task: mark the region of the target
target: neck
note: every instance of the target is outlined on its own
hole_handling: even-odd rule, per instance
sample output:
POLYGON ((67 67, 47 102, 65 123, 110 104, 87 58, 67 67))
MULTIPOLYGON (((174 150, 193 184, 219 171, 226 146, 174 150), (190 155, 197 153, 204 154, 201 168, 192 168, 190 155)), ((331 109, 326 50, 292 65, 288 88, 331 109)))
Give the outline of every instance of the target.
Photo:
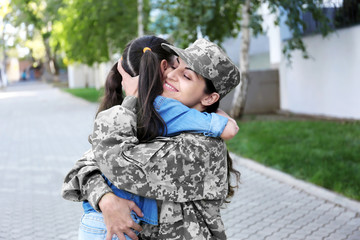
POLYGON ((192 108, 197 110, 201 112, 205 111, 206 107, 200 103, 196 105, 192 107, 192 108))

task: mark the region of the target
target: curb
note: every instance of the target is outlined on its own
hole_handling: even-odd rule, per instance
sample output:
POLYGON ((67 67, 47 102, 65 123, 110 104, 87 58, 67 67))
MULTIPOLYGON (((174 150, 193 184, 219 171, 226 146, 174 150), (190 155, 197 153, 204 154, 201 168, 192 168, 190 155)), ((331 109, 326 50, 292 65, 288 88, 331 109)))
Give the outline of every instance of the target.
POLYGON ((250 169, 262 174, 270 177, 279 181, 295 187, 307 193, 323 199, 327 201, 331 202, 343 207, 351 210, 360 214, 360 202, 347 198, 339 194, 307 182, 297 179, 290 175, 282 172, 278 170, 262 165, 252 160, 241 157, 234 154, 230 152, 230 156, 234 159, 236 159, 236 164, 244 166, 250 169))

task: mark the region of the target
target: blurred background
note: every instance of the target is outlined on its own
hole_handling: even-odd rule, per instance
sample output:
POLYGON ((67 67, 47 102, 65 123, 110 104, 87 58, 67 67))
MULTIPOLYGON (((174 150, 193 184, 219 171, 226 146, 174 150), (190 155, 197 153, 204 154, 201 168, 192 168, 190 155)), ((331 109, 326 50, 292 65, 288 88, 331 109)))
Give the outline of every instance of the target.
MULTIPOLYGON (((34 184, 53 179, 45 171, 54 170, 56 184, 51 186, 51 194, 60 200, 60 187, 65 174, 88 147, 87 136, 92 130, 92 123, 103 89, 105 78, 112 65, 121 57, 121 52, 130 40, 143 35, 157 35, 180 47, 186 47, 199 38, 206 38, 220 45, 242 72, 242 84, 221 101, 221 108, 236 118, 240 127, 239 134, 226 144, 232 152, 285 172, 293 176, 329 189, 354 200, 360 200, 360 0, 300 0, 296 1, 250 0, 84 0, 0 0, 0 169, 3 173, 22 168, 30 171, 24 176, 34 184), (39 166, 28 169, 35 161, 39 166), (86 100, 74 99, 72 94, 86 100)), ((11 175, 1 174, 0 193, 14 193, 7 185, 17 183, 11 175)), ((19 206, 12 198, 7 198, 14 208, 19 206)), ((28 188, 20 182, 17 186, 28 188)), ((69 209, 68 218, 73 215, 69 209)))
POLYGON ((185 47, 198 38, 204 37, 221 45, 234 62, 239 65, 243 73, 244 83, 235 95, 231 93, 221 106, 229 112, 233 109, 233 116, 240 116, 244 113, 266 113, 279 111, 310 115, 351 119, 360 119, 360 112, 356 108, 360 103, 357 91, 360 83, 356 80, 360 70, 356 67, 359 61, 359 2, 355 0, 312 1, 308 0, 290 1, 186 0, 91 1, 77 0, 2 0, 0 15, 0 53, 1 88, 5 87, 13 82, 38 80, 59 83, 63 86, 71 88, 95 88, 99 90, 103 87, 106 74, 111 65, 118 59, 127 42, 136 37, 146 34, 154 34, 164 37, 177 46, 185 47))

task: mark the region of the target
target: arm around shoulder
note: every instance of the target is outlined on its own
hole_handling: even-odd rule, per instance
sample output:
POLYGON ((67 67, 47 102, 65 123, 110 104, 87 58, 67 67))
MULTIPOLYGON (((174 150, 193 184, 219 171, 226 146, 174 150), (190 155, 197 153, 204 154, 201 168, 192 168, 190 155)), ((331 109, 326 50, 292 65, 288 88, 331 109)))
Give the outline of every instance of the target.
POLYGON ((137 118, 136 111, 137 97, 127 96, 124 100, 122 105, 116 105, 109 109, 103 111, 98 114, 95 120, 94 124, 94 128, 92 136, 92 148, 94 152, 96 159, 102 159, 108 150, 115 149, 118 151, 123 151, 132 146, 138 143, 137 134, 137 118))

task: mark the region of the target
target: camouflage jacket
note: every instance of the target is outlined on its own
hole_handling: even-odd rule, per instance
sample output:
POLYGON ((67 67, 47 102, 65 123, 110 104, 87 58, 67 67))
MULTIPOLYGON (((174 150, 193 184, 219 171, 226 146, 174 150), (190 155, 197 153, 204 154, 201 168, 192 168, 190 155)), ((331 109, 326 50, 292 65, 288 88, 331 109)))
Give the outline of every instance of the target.
POLYGON ((92 142, 93 149, 84 154, 65 178, 62 193, 65 199, 76 201, 88 200, 93 207, 99 211, 98 202, 105 193, 111 191, 100 174, 103 173, 115 186, 141 196, 158 199, 159 204, 159 226, 143 225, 144 230, 139 237, 143 239, 226 239, 224 228, 220 214, 220 207, 227 194, 227 180, 226 147, 221 139, 208 137, 198 134, 184 134, 174 137, 160 137, 149 143, 139 143, 136 137, 136 99, 127 96, 121 106, 116 106, 100 113, 95 121, 92 142))

